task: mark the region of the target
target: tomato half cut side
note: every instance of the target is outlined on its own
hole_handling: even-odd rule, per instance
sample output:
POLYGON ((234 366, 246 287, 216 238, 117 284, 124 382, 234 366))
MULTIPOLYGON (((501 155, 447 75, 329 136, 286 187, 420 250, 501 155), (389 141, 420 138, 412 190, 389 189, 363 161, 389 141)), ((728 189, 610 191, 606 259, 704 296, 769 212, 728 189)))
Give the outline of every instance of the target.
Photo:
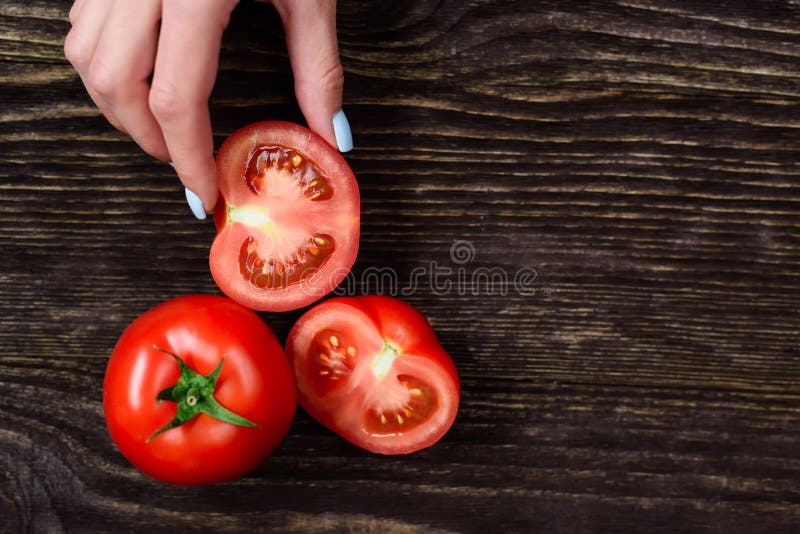
POLYGON ((313 131, 292 123, 270 121, 252 124, 235 132, 223 144, 216 157, 220 194, 215 214, 217 233, 210 252, 210 269, 215 282, 226 295, 245 306, 262 311, 285 311, 308 305, 333 290, 350 271, 358 251, 360 212, 359 190, 353 173, 339 152, 313 131))
POLYGON ((428 322, 415 308, 397 299, 379 296, 332 299, 316 306, 300 318, 291 331, 287 343, 286 352, 296 379, 299 403, 315 419, 347 440, 371 452, 386 454, 401 454, 413 452, 434 444, 450 429, 456 417, 460 394, 458 375, 453 361, 440 344, 428 322))

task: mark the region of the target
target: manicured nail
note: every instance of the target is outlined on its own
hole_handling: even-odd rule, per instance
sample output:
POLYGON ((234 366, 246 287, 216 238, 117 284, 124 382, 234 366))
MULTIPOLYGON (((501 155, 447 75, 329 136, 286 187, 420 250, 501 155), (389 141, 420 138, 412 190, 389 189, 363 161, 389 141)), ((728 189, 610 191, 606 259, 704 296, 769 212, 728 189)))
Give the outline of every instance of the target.
POLYGON ((337 144, 340 152, 347 152, 353 149, 353 142, 351 130, 348 120, 343 110, 339 110, 332 118, 332 123, 337 144))
MULTIPOLYGON (((188 204, 193 214, 197 219, 201 220, 205 220, 207 215, 205 211, 204 205, 201 199, 194 192, 187 188, 185 188, 185 196, 188 204)), ((174 164, 171 161, 167 163, 174 169, 175 168, 174 164)))
POLYGON ((187 188, 185 188, 185 193, 186 199, 191 210, 195 217, 200 220, 206 220, 206 214, 204 206, 202 200, 194 192, 187 188))

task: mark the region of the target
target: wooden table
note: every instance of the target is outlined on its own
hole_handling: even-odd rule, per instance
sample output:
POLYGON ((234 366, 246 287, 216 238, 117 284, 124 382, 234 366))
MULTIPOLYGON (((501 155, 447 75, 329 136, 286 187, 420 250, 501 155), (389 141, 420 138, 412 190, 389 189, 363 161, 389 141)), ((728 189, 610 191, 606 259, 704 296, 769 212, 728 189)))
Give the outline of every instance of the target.
MULTIPOLYGON (((362 191, 362 246, 348 293, 380 290, 366 273, 393 268, 400 287, 382 287, 387 294, 407 288, 415 269, 443 268, 439 287, 424 280, 404 298, 427 314, 460 370, 463 395, 457 422, 440 444, 407 457, 378 457, 351 446, 300 412, 285 442, 257 471, 236 482, 204 488, 171 488, 141 475, 120 455, 106 433, 101 402, 104 367, 117 337, 136 316, 166 299, 189 293, 218 293, 206 263, 214 225, 193 220, 174 174, 108 125, 91 103, 62 52, 69 2, 52 0, 3 0, 0 10, 0 532, 118 531, 433 532, 796 532, 800 523, 800 152, 800 3, 748 1, 340 1, 339 36, 346 77, 345 103, 357 147, 348 157, 362 191)), ((280 23, 271 6, 247 2, 236 9, 225 40, 218 81, 211 103, 217 145, 236 128, 263 119, 303 120, 296 106, 280 23)), ((282 341, 301 311, 262 315, 282 341)))

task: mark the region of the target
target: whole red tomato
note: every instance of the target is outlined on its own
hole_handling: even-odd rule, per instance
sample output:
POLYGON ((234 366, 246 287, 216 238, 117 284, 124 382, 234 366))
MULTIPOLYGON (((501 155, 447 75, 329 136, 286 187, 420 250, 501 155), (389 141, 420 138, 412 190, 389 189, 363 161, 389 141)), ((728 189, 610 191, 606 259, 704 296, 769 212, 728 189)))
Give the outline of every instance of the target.
POLYGON ((360 201, 358 185, 351 170, 339 152, 313 131, 293 123, 268 121, 249 125, 233 133, 221 146, 216 158, 220 196, 215 212, 217 233, 210 251, 210 269, 215 282, 227 296, 250 308, 269 311, 285 311, 308 305, 333 290, 348 273, 356 258, 359 240, 360 201))
POLYGON ((141 471, 161 481, 182 485, 195 485, 219 482, 239 477, 259 466, 287 434, 296 409, 295 385, 282 349, 272 332, 254 312, 224 297, 195 295, 176 298, 149 310, 134 321, 121 336, 110 357, 104 381, 104 409, 110 435, 124 456, 141 471))
POLYGON ((430 446, 441 438, 453 424, 458 408, 460 391, 457 372, 452 360, 442 347, 427 320, 412 306, 397 299, 383 296, 332 299, 318 305, 301 317, 290 332, 286 348, 297 382, 300 403, 311 416, 349 441, 369 451, 386 454, 408 453, 430 446))

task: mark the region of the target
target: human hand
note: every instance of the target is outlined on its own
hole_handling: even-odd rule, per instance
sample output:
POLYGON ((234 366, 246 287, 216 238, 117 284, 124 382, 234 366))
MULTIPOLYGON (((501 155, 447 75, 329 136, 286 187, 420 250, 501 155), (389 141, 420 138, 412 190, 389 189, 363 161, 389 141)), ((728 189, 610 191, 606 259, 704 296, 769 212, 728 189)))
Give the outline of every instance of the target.
MULTIPOLYGON (((65 40, 65 55, 75 68, 93 101, 113 126, 132 137, 145 152, 163 161, 171 162, 186 190, 187 199, 194 214, 201 219, 216 205, 218 189, 208 102, 216 77, 222 36, 238 0, 75 0, 69 16, 72 27, 65 40)), ((298 103, 310 127, 343 152, 353 148, 350 128, 342 109, 343 70, 339 60, 335 23, 336 0, 272 0, 284 25, 298 103)))

